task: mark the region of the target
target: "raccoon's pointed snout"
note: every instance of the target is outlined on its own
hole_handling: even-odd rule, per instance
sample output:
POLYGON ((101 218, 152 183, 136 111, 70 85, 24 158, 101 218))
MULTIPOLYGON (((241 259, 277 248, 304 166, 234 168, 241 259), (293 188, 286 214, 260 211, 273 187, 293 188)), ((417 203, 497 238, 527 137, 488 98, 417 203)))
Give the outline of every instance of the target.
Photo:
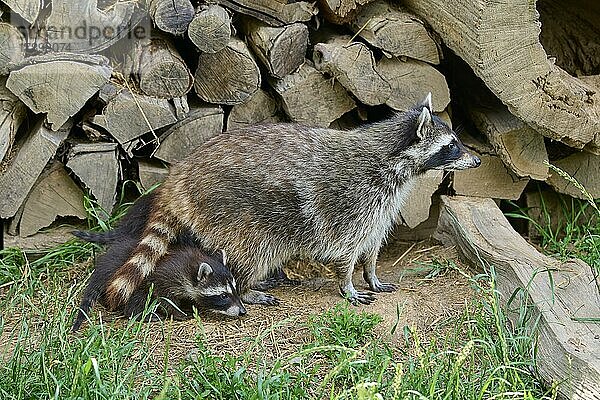
POLYGON ((473 168, 479 167, 481 164, 481 160, 478 156, 474 155, 472 155, 473 168))
POLYGON ((239 309, 239 314, 238 314, 240 317, 245 315, 247 314, 247 310, 246 309, 242 304, 239 309))

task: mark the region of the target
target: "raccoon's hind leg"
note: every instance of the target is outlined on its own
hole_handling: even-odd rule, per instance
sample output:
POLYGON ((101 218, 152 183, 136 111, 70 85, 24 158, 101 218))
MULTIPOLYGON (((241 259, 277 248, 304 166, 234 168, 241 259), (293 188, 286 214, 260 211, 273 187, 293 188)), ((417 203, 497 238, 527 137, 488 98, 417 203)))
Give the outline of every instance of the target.
POLYGON ((264 291, 285 285, 290 286, 297 286, 302 283, 298 280, 290 279, 282 268, 279 268, 270 275, 265 279, 258 282, 252 286, 252 289, 260 291, 264 291))
POLYGON ((353 305, 358 305, 359 303, 366 304, 372 303, 376 298, 371 292, 360 292, 355 289, 352 280, 353 271, 356 264, 356 260, 352 260, 351 262, 340 264, 337 269, 338 275, 340 276, 339 285, 340 294, 345 298, 353 305))
POLYGON ((364 280, 368 283, 371 290, 375 292, 392 292, 397 290, 397 286, 393 284, 389 283, 382 283, 378 278, 376 274, 376 265, 380 246, 377 246, 372 249, 363 255, 364 261, 363 272, 363 276, 364 280))
POLYGON ((242 303, 249 304, 274 305, 279 305, 279 299, 274 296, 267 293, 256 290, 250 289, 241 294, 242 303))

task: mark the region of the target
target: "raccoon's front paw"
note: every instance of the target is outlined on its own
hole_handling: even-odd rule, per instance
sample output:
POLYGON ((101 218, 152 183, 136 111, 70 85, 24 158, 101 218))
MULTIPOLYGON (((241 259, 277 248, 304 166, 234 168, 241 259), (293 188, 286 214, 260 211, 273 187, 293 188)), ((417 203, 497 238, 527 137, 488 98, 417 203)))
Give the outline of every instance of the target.
POLYGON ((378 278, 374 275, 370 278, 364 274, 364 279, 369 285, 370 289, 374 292, 392 292, 397 290, 399 288, 395 284, 387 283, 380 282, 378 278))
POLYGON ((274 306, 279 304, 279 299, 267 293, 255 290, 249 290, 244 293, 241 297, 243 303, 250 304, 258 304, 274 306))
POLYGON ((360 292, 355 290, 354 287, 348 288, 344 287, 340 287, 340 294, 349 301, 352 305, 357 306, 360 304, 370 304, 376 300, 375 294, 368 292, 360 292))

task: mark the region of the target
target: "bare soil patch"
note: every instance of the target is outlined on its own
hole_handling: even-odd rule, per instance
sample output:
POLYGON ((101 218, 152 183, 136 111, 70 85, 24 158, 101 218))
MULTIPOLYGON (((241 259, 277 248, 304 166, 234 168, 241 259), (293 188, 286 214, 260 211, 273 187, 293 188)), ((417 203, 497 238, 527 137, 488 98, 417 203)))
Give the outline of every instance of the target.
MULTIPOLYGON (((165 323, 166 331, 161 331, 151 340, 159 363, 164 352, 165 337, 169 337, 169 354, 176 358, 189 356, 197 346, 196 336, 200 334, 206 346, 218 354, 240 354, 251 348, 261 357, 279 358, 288 356, 299 350, 310 336, 306 323, 311 315, 319 314, 344 301, 339 295, 333 272, 326 266, 311 264, 298 264, 289 275, 293 278, 302 277, 302 283, 298 286, 284 286, 269 291, 281 300, 280 305, 270 307, 255 305, 248 305, 248 314, 242 319, 210 318, 203 319, 199 325, 196 320, 165 323), (261 334, 265 335, 257 342, 256 338, 261 334)), ((396 292, 378 294, 375 303, 358 306, 356 310, 380 314, 384 320, 376 329, 377 334, 390 340, 394 347, 401 347, 403 326, 415 327, 425 343, 433 334, 440 335, 449 327, 445 322, 462 313, 475 294, 467 278, 455 270, 446 269, 427 277, 430 270, 423 265, 435 260, 453 260, 461 270, 467 270, 467 266, 461 265, 454 249, 444 247, 429 241, 414 243, 393 242, 382 251, 378 265, 378 272, 381 280, 398 284, 399 288, 396 292), (392 329, 396 324, 398 328, 391 334, 392 329)), ((368 290, 362 278, 362 270, 357 270, 353 279, 358 290, 368 290)))

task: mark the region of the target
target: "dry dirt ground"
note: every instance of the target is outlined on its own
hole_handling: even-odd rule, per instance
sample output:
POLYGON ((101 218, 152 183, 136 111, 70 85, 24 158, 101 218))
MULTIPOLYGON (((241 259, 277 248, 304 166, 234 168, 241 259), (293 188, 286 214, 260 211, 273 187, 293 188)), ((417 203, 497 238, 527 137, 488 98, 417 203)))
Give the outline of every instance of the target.
MULTIPOLYGON (((280 287, 269 291, 281 300, 280 305, 271 307, 248 305, 248 315, 240 319, 204 319, 200 327, 196 320, 169 323, 169 336, 170 356, 183 357, 193 353, 197 345, 196 336, 201 332, 205 345, 220 354, 225 353, 239 354, 254 346, 274 358, 286 357, 299 350, 308 337, 308 330, 305 323, 311 315, 323 313, 344 300, 339 295, 333 275, 326 267, 307 264, 296 267, 287 273, 293 278, 302 278, 302 285, 280 287), (266 336, 256 343, 254 339, 263 332, 266 336)), ((378 274, 381 280, 398 284, 399 288, 396 292, 378 294, 375 303, 358 306, 356 310, 379 314, 384 318, 375 331, 389 340, 400 348, 404 326, 411 326, 416 328, 424 342, 450 328, 446 323, 451 317, 462 313, 475 294, 468 279, 455 269, 446 269, 431 277, 426 276, 432 271, 425 266, 432 261, 453 260, 462 271, 468 271, 467 267, 459 263, 455 250, 438 245, 430 241, 413 243, 394 242, 383 250, 378 261, 378 274), (396 324, 398 328, 391 334, 392 329, 396 324)), ((163 331, 151 340, 156 354, 164 354, 165 336, 163 331)), ((366 290, 367 286, 362 279, 362 271, 355 271, 354 282, 358 290, 366 290)))

